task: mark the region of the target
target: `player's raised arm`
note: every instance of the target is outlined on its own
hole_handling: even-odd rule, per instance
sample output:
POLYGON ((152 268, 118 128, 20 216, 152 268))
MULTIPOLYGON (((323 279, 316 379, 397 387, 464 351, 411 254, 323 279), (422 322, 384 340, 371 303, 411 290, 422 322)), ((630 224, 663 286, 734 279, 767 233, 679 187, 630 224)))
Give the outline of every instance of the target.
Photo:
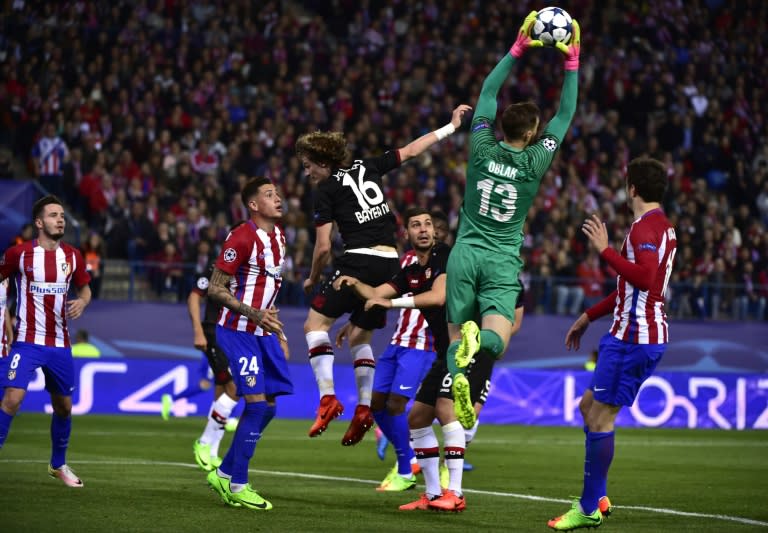
POLYGON ((573 27, 573 33, 569 46, 557 41, 555 47, 564 54, 565 58, 564 66, 565 72, 559 107, 557 112, 546 127, 544 133, 552 135, 558 139, 558 144, 562 142, 569 126, 575 114, 578 96, 578 78, 580 47, 580 27, 578 22, 574 19, 572 23, 573 27))
POLYGON ((419 155, 425 151, 434 144, 455 132, 461 125, 462 118, 465 113, 471 109, 469 105, 461 104, 453 110, 451 122, 443 127, 422 136, 413 141, 404 147, 398 149, 400 160, 403 162, 419 155))
POLYGON ((497 64, 485 79, 481 91, 476 107, 473 121, 481 117, 492 122, 496 119, 497 107, 497 94, 510 72, 515 63, 524 53, 527 48, 543 46, 541 41, 535 41, 530 38, 530 30, 536 18, 537 12, 532 10, 525 19, 519 30, 517 37, 509 51, 497 64))

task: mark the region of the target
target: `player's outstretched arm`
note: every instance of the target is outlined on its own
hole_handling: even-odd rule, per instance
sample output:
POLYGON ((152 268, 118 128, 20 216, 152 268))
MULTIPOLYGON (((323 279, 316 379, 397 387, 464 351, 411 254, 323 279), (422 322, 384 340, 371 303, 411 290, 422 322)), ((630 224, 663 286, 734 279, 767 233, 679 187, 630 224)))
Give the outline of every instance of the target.
POLYGON ((497 106, 497 94, 510 72, 516 60, 520 58, 529 47, 539 47, 544 44, 540 41, 530 39, 530 32, 537 15, 537 11, 531 11, 525 19, 519 30, 515 41, 510 49, 488 75, 484 81, 476 107, 474 119, 482 117, 491 121, 496 120, 497 106))
POLYGON ((410 143, 404 147, 398 149, 401 162, 408 160, 421 154, 434 144, 455 132, 461 125, 463 115, 472 109, 469 105, 462 104, 453 110, 452 117, 450 123, 434 131, 420 137, 410 143))
POLYGON ((580 24, 574 19, 572 23, 573 27, 573 33, 569 46, 559 42, 555 46, 565 55, 565 74, 558 111, 546 127, 544 132, 554 135, 561 143, 564 138, 568 128, 575 114, 578 96, 578 76, 580 49, 580 24))

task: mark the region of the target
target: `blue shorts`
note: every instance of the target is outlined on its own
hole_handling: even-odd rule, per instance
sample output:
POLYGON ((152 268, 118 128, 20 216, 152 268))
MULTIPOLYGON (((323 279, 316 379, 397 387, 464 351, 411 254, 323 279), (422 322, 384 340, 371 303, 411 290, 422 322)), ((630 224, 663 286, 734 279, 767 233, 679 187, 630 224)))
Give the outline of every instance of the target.
POLYGON ((275 396, 293 393, 293 387, 285 355, 276 335, 258 336, 249 333, 216 326, 216 340, 228 358, 230 370, 239 396, 261 394, 268 396, 275 396))
POLYGON ((410 398, 414 397, 422 381, 436 358, 435 352, 409 348, 390 344, 382 355, 377 359, 373 385, 373 391, 387 394, 391 393, 410 398))
POLYGON ((641 344, 629 343, 618 339, 610 334, 606 334, 602 338, 599 345, 597 362, 589 389, 593 391, 594 398, 603 403, 612 405, 631 406, 634 402, 641 385, 653 372, 665 351, 667 344, 641 344))
POLYGON ((0 359, 0 388, 12 387, 26 390, 30 381, 34 379, 37 368, 41 368, 45 377, 45 388, 49 393, 65 396, 71 396, 75 388, 75 377, 74 366, 71 348, 41 346, 36 344, 23 342, 16 342, 11 346, 10 355, 0 359))

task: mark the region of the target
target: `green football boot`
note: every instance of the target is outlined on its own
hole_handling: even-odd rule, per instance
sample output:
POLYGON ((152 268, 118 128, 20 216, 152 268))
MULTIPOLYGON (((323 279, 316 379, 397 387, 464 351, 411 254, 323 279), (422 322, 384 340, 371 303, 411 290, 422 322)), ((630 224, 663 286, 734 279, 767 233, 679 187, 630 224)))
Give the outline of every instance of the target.
POLYGON ((597 528, 603 523, 603 516, 599 508, 595 509, 594 512, 588 515, 584 513, 577 497, 573 502, 571 509, 564 514, 549 521, 547 525, 551 528, 558 531, 570 531, 582 528, 597 528))
POLYGON ((260 496, 256 491, 251 488, 250 484, 246 484, 243 490, 238 492, 229 492, 229 497, 233 505, 234 504, 239 504, 244 507, 255 510, 261 510, 265 511, 273 508, 272 504, 260 496))
POLYGON ((169 420, 173 404, 172 396, 169 394, 163 394, 161 398, 161 416, 163 420, 169 420))
POLYGON ((209 472, 219 465, 214 466, 212 462, 211 449, 209 444, 203 444, 197 439, 193 445, 193 452, 195 460, 202 470, 209 472))
POLYGON ((206 479, 211 489, 218 494, 223 502, 228 505, 235 507, 240 507, 243 505, 239 502, 235 502, 231 499, 232 494, 229 489, 230 481, 226 478, 219 475, 216 469, 209 472, 206 479))
POLYGON ((464 374, 457 374, 453 379, 452 389, 454 404, 454 410, 457 418, 464 429, 470 429, 475 425, 477 418, 471 398, 470 383, 464 374))
POLYGON ((455 360, 456 366, 460 369, 465 369, 471 362, 474 356, 480 350, 480 337, 479 339, 480 330, 476 322, 472 321, 468 321, 461 325, 461 341, 455 355, 455 360))

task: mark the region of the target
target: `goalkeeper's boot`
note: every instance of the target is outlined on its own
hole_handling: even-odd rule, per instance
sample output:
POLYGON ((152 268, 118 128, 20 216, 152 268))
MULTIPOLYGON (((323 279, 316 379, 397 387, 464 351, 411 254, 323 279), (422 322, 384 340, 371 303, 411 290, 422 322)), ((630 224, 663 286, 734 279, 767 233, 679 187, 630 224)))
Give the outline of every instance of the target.
POLYGON ((335 395, 325 395, 321 398, 317 413, 316 418, 309 431, 309 437, 316 437, 323 433, 327 428, 329 423, 334 419, 343 414, 344 409, 342 404, 338 401, 335 395))
POLYGON ((455 354, 455 360, 456 366, 460 369, 465 369, 471 362, 474 356, 480 350, 480 330, 476 322, 472 321, 468 321, 461 325, 461 339, 460 344, 455 354))
POLYGON ((374 419, 370 407, 362 404, 357 406, 349 426, 341 441, 342 445, 347 446, 355 445, 362 440, 365 434, 374 424, 374 419))
POLYGON ((449 485, 450 477, 450 473, 448 467, 443 462, 439 468, 439 475, 440 485, 442 489, 447 489, 449 485))
POLYGON ((82 481, 68 465, 64 464, 55 469, 49 464, 48 467, 48 473, 51 477, 59 479, 67 486, 75 488, 82 488, 84 485, 82 481))
POLYGON ((195 460, 202 470, 209 472, 215 468, 217 468, 212 464, 211 448, 209 444, 203 444, 197 439, 193 445, 193 452, 195 460))
POLYGON ((601 513, 604 517, 608 516, 612 514, 612 505, 610 500, 608 496, 604 496, 599 499, 598 503, 598 507, 601 513))
POLYGON ((398 510, 405 511, 424 510, 428 510, 430 502, 431 501, 440 497, 438 496, 433 496, 431 499, 426 493, 422 493, 418 499, 412 502, 399 506, 398 510))
POLYGON ((233 502, 241 504, 244 507, 255 510, 260 510, 264 511, 273 509, 272 504, 268 501, 260 496, 256 491, 251 488, 250 484, 246 484, 242 490, 238 492, 230 492, 230 497, 233 502))
POLYGON ((463 374, 458 374, 453 377, 452 389, 454 404, 454 411, 458 420, 464 429, 470 429, 475 425, 477 418, 471 396, 470 385, 467 377, 463 374))
POLYGON ((169 394, 163 394, 161 397, 161 416, 163 420, 169 420, 173 404, 172 396, 169 394))
POLYGON ((465 510, 466 506, 464 495, 459 496, 453 490, 447 490, 438 498, 434 499, 429 502, 429 508, 433 510, 452 512, 461 512, 465 510))
POLYGON ((597 528, 603 523, 603 517, 599 508, 595 509, 591 514, 585 514, 582 509, 577 497, 573 502, 571 509, 563 515, 549 520, 547 525, 551 528, 558 531, 570 531, 582 528, 597 528))
POLYGON ((232 494, 230 490, 230 480, 223 476, 219 475, 218 471, 215 469, 209 472, 206 479, 208 484, 213 491, 217 493, 223 502, 228 505, 235 507, 242 507, 241 503, 233 501, 231 497, 232 494))

